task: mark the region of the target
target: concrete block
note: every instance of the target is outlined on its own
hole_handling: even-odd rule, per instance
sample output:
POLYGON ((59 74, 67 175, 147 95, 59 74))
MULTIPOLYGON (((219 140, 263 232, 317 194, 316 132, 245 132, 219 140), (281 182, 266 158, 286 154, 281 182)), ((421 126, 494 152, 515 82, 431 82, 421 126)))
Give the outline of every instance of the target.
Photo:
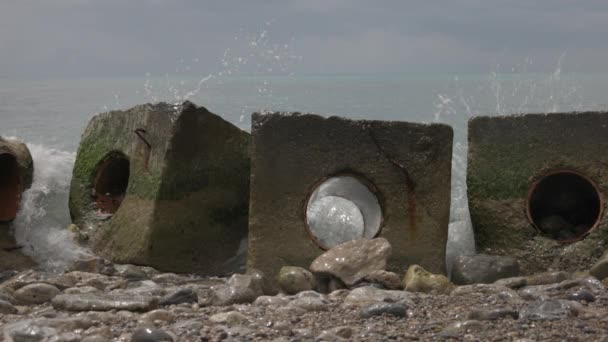
POLYGON ((7 270, 25 269, 34 266, 33 261, 28 257, 20 253, 20 249, 16 243, 9 224, 16 218, 20 205, 23 192, 31 187, 33 179, 34 166, 32 158, 29 150, 25 144, 19 141, 0 137, 0 271, 7 270))
POLYGON ((90 122, 83 134, 76 159, 70 193, 70 210, 73 221, 84 235, 88 237, 90 246, 99 254, 115 262, 149 265, 165 271, 216 274, 234 271, 232 262, 247 231, 249 171, 248 147, 249 135, 204 108, 186 102, 178 106, 163 103, 140 105, 125 111, 114 111, 97 115, 90 122))
POLYGON ((535 114, 492 117, 477 117, 469 120, 469 142, 467 183, 470 209, 478 252, 482 253, 514 256, 518 259, 523 275, 553 269, 569 271, 588 269, 604 250, 608 241, 608 223, 605 218, 605 195, 608 183, 608 114, 602 111, 582 113, 535 114))
POLYGON ((433 272, 444 272, 445 247, 449 217, 451 161, 453 132, 451 127, 441 124, 419 124, 403 122, 359 121, 335 117, 325 118, 313 114, 285 113, 256 114, 252 118, 252 160, 249 234, 248 267, 260 269, 270 275, 274 275, 284 266, 307 266, 326 249, 345 241, 361 238, 385 237, 390 243, 393 251, 386 268, 401 273, 411 264, 420 264, 433 272))

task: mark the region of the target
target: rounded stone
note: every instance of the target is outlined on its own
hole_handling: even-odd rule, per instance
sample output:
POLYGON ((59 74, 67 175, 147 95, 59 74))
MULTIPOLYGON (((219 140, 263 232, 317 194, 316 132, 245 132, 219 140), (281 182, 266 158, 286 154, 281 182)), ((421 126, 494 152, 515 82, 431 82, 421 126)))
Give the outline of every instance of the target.
POLYGON ((27 285, 15 291, 14 296, 15 300, 20 303, 27 304, 40 304, 44 303, 49 302, 56 296, 60 294, 60 290, 56 287, 45 283, 35 283, 33 284, 27 285))
POLYGON ((173 337, 166 332, 162 330, 153 328, 143 327, 134 331, 131 337, 131 342, 174 342, 173 337))
POLYGON ((290 294, 295 294, 304 291, 313 290, 314 286, 314 278, 311 272, 301 267, 293 266, 283 266, 278 274, 277 281, 280 287, 285 293, 290 294))
POLYGON ((356 204, 349 200, 338 196, 327 196, 317 200, 309 205, 307 212, 307 223, 311 233, 321 245, 330 248, 345 242, 362 238, 364 231, 364 219, 362 214, 356 204))

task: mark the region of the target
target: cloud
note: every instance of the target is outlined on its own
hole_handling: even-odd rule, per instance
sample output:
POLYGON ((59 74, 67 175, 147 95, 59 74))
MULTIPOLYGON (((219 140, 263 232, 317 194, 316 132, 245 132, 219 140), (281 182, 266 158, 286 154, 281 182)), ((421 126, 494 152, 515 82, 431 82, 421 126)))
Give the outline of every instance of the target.
POLYGON ((221 67, 220 59, 226 49, 238 50, 243 41, 238 39, 266 29, 276 44, 290 43, 295 38, 295 53, 303 57, 303 61, 295 70, 304 73, 325 72, 426 71, 486 71, 496 60, 516 64, 529 57, 537 61, 533 67, 541 71, 551 67, 563 52, 568 52, 566 62, 577 66, 581 71, 606 72, 608 67, 604 61, 608 53, 608 2, 601 0, 578 1, 564 0, 529 1, 525 0, 505 1, 462 0, 445 2, 387 0, 380 3, 359 0, 219 1, 175 0, 102 1, 86 0, 22 1, 7 0, 0 3, 0 76, 36 76, 141 75, 146 72, 163 73, 172 71, 181 59, 189 60, 198 59, 199 72, 212 72, 221 67))

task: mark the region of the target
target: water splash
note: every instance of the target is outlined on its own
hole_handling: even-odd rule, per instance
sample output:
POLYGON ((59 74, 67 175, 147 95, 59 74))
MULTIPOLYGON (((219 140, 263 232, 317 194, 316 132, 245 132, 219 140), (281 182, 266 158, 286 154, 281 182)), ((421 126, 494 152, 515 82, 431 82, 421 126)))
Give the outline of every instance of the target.
POLYGON ((44 269, 54 271, 62 271, 73 261, 90 253, 84 248, 75 243, 70 231, 66 229, 71 222, 68 210, 68 201, 70 181, 76 153, 62 151, 35 144, 28 144, 35 166, 33 183, 30 189, 25 192, 22 199, 21 208, 13 224, 16 242, 23 247, 23 252, 31 257, 44 269))
POLYGON ((585 109, 585 103, 580 86, 574 77, 563 73, 562 64, 565 57, 565 53, 558 58, 555 69, 547 74, 535 74, 528 71, 534 62, 528 57, 522 64, 513 66, 504 72, 504 67, 497 63, 494 70, 490 72, 486 80, 475 85, 462 83, 470 81, 456 76, 446 92, 440 93, 433 104, 434 109, 433 116, 435 121, 450 123, 455 129, 455 134, 452 164, 452 196, 446 260, 448 276, 455 258, 460 255, 475 254, 474 238, 468 203, 466 181, 467 159, 467 120, 472 117, 483 115, 502 115, 528 113, 553 113, 563 111, 579 111, 585 109))
MULTIPOLYGON (((162 100, 177 104, 190 100, 202 95, 202 90, 212 86, 214 81, 219 84, 228 77, 237 76, 255 76, 255 83, 252 89, 260 99, 265 99, 265 105, 277 105, 273 97, 273 88, 272 81, 266 76, 285 75, 292 75, 290 71, 294 63, 301 61, 303 57, 293 54, 293 38, 288 42, 281 42, 274 39, 270 33, 273 21, 267 21, 264 28, 252 33, 247 32, 241 29, 238 35, 234 37, 235 45, 225 50, 219 62, 221 70, 204 75, 193 82, 191 64, 185 63, 183 57, 179 62, 174 74, 165 73, 162 80, 147 72, 143 94, 146 101, 156 102, 162 100)), ((190 61, 194 64, 199 63, 201 59, 195 58, 190 61)), ((250 111, 261 110, 261 107, 250 111)), ((243 111, 250 109, 244 108, 243 111)))

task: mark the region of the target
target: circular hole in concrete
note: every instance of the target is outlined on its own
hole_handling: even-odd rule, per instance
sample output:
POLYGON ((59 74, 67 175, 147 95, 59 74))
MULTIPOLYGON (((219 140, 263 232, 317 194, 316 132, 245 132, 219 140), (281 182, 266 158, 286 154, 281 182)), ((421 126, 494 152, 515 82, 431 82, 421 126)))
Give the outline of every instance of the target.
POLYGON ((330 178, 321 183, 314 191, 308 200, 306 208, 306 224, 309 232, 314 241, 322 248, 327 249, 347 241, 364 238, 373 238, 379 233, 382 223, 382 211, 378 199, 369 186, 356 177, 343 175, 330 178))
POLYGON ((532 185, 528 193, 526 209, 529 220, 543 234, 561 242, 573 242, 584 238, 590 231, 598 226, 603 210, 603 198, 597 186, 587 177, 577 172, 568 170, 560 170, 548 173, 532 185))
POLYGON ((120 206, 124 198, 128 184, 130 172, 130 162, 124 154, 116 152, 112 152, 101 162, 97 169, 94 186, 94 190, 93 194, 98 213, 105 214, 112 214, 116 212, 120 206))
POLYGON ((13 220, 16 216, 20 201, 22 189, 18 163, 16 157, 8 153, 2 153, 0 156, 0 222, 8 222, 13 220))

